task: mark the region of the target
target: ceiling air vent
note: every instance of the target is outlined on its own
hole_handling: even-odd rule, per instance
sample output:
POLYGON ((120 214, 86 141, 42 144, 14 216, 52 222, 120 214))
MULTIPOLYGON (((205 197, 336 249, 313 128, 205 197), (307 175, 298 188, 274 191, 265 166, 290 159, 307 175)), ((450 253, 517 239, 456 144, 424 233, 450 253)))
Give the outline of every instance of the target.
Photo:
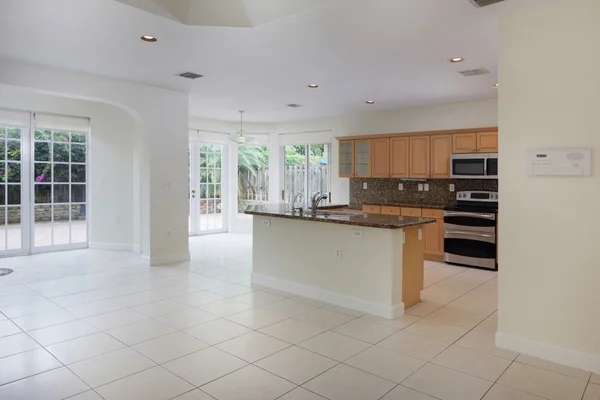
POLYGON ((297 108, 302 107, 302 105, 294 103, 290 103, 292 104, 287 104, 288 107, 293 108, 297 108))
POLYGON ((183 72, 185 73, 178 74, 178 76, 189 79, 197 79, 203 77, 203 75, 194 73, 192 72, 183 72))
POLYGON ((492 5, 498 3, 505 1, 506 0, 469 0, 472 4, 479 8, 492 5))
POLYGON ((480 69, 476 69, 461 71, 457 72, 466 77, 468 77, 483 75, 488 74, 489 72, 487 69, 483 68, 478 68, 480 69))

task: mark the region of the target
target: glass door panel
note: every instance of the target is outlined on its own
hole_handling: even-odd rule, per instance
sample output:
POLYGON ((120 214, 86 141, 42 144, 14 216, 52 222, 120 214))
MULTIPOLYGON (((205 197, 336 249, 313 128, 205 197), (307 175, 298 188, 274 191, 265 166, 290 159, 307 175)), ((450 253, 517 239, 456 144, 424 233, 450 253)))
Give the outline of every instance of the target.
POLYGON ((72 132, 43 129, 36 129, 34 136, 34 164, 32 177, 33 181, 34 203, 34 217, 33 240, 34 248, 45 248, 51 246, 60 246, 60 248, 77 247, 87 242, 87 134, 79 132, 72 132))
POLYGON ((312 196, 317 192, 324 193, 329 193, 330 183, 329 169, 330 153, 330 144, 316 144, 312 145, 301 145, 285 146, 284 175, 284 202, 291 203, 299 192, 305 197, 299 197, 298 204, 302 201, 307 205, 310 201, 312 196))
POLYGON ((21 128, 9 126, 0 126, 0 255, 23 252, 22 198, 22 190, 23 156, 22 152, 23 146, 23 138, 26 130, 21 128))
POLYGON ((190 147, 190 235, 196 235, 210 233, 224 232, 226 228, 223 197, 223 175, 224 152, 223 145, 203 142, 191 142, 190 147))

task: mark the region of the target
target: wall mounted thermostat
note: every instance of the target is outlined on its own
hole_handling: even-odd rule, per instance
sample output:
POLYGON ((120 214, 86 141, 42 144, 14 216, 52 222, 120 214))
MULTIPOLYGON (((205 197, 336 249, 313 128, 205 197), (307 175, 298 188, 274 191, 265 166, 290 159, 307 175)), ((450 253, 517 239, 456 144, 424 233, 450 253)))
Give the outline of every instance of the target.
POLYGON ((545 148, 543 149, 532 149, 527 151, 526 160, 526 171, 529 176, 550 176, 573 177, 589 177, 591 174, 591 148, 545 148))

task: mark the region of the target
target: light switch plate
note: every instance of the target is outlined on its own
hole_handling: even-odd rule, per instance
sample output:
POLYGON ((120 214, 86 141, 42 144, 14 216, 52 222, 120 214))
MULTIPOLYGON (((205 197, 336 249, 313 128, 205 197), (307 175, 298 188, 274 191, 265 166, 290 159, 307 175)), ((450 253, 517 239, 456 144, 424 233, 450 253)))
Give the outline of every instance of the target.
POLYGON ((450 192, 454 192, 455 190, 455 186, 454 184, 450 184, 449 187, 450 192))
POLYGON ((365 191, 368 187, 367 182, 363 182, 363 188, 365 191))
POLYGON ((403 185, 401 182, 398 186, 399 191, 403 191, 403 185))
POLYGON ((429 190, 429 184, 425 183, 427 184, 424 184, 424 191, 428 192, 429 190))
POLYGON ((418 191, 423 191, 423 184, 419 183, 418 186, 418 191))

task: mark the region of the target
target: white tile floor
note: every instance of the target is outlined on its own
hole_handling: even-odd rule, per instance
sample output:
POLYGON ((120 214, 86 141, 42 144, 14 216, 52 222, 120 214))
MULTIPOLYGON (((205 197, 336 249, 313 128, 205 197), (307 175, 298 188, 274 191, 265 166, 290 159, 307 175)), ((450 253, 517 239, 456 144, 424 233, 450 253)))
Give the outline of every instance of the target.
POLYGON ((69 252, 1 260, 2 266, 15 269, 16 273, 0 278, 0 399, 149 400, 354 400, 476 400, 600 400, 600 376, 495 348, 493 339, 497 328, 497 273, 427 262, 423 302, 407 311, 404 317, 391 321, 268 288, 250 285, 251 245, 249 236, 219 235, 191 239, 192 262, 166 267, 147 268, 141 258, 127 253, 88 251, 69 252))

